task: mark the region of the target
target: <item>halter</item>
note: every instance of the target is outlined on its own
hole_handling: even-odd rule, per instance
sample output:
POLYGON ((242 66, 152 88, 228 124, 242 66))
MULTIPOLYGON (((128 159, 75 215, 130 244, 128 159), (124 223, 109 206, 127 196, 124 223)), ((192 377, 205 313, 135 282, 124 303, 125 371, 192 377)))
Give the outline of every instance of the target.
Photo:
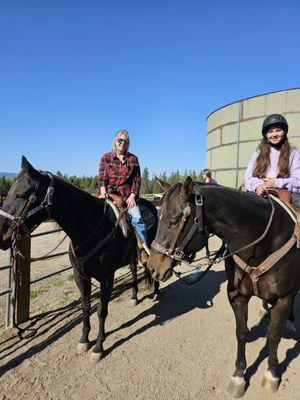
POLYGON ((202 211, 203 203, 203 198, 198 192, 195 196, 196 217, 194 219, 192 227, 182 242, 178 247, 175 247, 179 237, 191 213, 191 208, 189 205, 182 210, 183 217, 180 223, 179 229, 171 245, 168 249, 164 246, 160 244, 153 240, 151 248, 154 252, 162 254, 176 261, 181 261, 185 259, 189 259, 189 257, 185 254, 184 250, 188 244, 192 239, 194 235, 197 231, 201 232, 206 231, 203 222, 203 209, 202 211))
MULTIPOLYGON (((151 248, 153 252, 162 254, 178 262, 182 262, 184 258, 188 258, 183 251, 197 230, 201 232, 205 231, 209 235, 203 223, 203 211, 202 213, 203 199, 199 192, 195 195, 196 215, 193 226, 180 245, 176 249, 175 247, 180 234, 191 212, 190 206, 187 206, 182 213, 184 215, 181 222, 179 230, 172 244, 169 249, 153 240, 151 248)), ((223 244, 217 252, 215 257, 210 261, 208 270, 213 264, 218 263, 230 257, 234 256, 238 253, 252 247, 262 241, 266 236, 271 226, 274 217, 275 209, 274 204, 269 194, 266 193, 268 199, 271 206, 271 213, 267 224, 264 231, 257 239, 233 252, 224 251, 223 244), (223 255, 221 258, 220 256, 223 250, 223 255)))
POLYGON ((45 209, 50 217, 50 206, 52 206, 52 198, 54 191, 54 180, 52 174, 48 172, 40 172, 44 175, 48 175, 49 179, 49 184, 44 198, 42 202, 37 206, 28 212, 31 205, 35 203, 37 197, 37 193, 40 185, 40 180, 37 181, 33 192, 29 197, 23 208, 18 216, 12 215, 1 209, 0 210, 0 215, 12 221, 9 227, 9 230, 13 235, 14 240, 20 240, 21 237, 19 232, 21 227, 24 229, 25 233, 30 234, 30 230, 25 223, 26 219, 27 219, 41 210, 45 209))
POLYGON ((34 204, 37 198, 37 194, 40 184, 40 178, 36 183, 33 191, 17 217, 7 212, 0 209, 0 216, 8 219, 12 221, 8 229, 8 231, 12 236, 13 241, 12 246, 14 253, 13 269, 15 277, 15 295, 13 299, 13 321, 14 325, 18 330, 18 336, 21 340, 23 339, 22 334, 28 330, 32 331, 28 337, 32 336, 36 333, 36 329, 22 328, 17 324, 15 319, 16 305, 16 299, 18 295, 18 290, 20 274, 19 265, 16 261, 16 254, 24 258, 23 254, 20 251, 20 242, 21 238, 20 229, 22 227, 25 233, 30 234, 30 229, 25 223, 26 219, 27 219, 41 210, 46 210, 50 218, 50 206, 52 206, 52 198, 54 191, 54 180, 52 174, 48 172, 45 173, 40 171, 43 176, 48 175, 49 179, 49 184, 43 201, 37 206, 28 212, 29 208, 34 204))

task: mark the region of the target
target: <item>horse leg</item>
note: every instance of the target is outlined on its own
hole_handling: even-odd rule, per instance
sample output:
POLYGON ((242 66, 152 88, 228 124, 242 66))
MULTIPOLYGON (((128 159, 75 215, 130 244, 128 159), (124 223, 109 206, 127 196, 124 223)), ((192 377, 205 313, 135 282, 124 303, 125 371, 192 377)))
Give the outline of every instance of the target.
POLYGON ((159 283, 159 281, 154 281, 154 294, 153 301, 158 301, 160 298, 159 283))
POLYGON ((103 343, 105 339, 105 321, 108 314, 108 305, 112 290, 113 286, 114 278, 114 272, 111 272, 108 276, 101 281, 100 299, 98 304, 97 311, 99 322, 99 329, 97 338, 96 343, 92 351, 92 359, 95 363, 99 361, 104 357, 103 343))
POLYGON ((148 268, 146 267, 145 266, 144 278, 147 284, 147 288, 149 289, 153 286, 154 286, 153 295, 153 301, 158 301, 160 298, 159 285, 159 281, 157 281, 153 280, 152 276, 148 268))
POLYGON ((90 346, 89 338, 88 338, 91 327, 90 324, 90 308, 91 304, 90 302, 91 288, 91 284, 88 280, 81 277, 75 267, 74 272, 74 278, 78 288, 79 288, 81 295, 81 305, 83 317, 83 324, 82 333, 81 337, 77 346, 77 354, 81 354, 89 350, 90 346))
POLYGON ((138 293, 137 273, 137 265, 136 260, 132 260, 130 264, 130 268, 132 277, 132 292, 130 300, 134 306, 138 304, 137 292, 138 293))
POLYGON ((236 322, 237 353, 236 364, 236 368, 229 385, 227 389, 228 393, 229 393, 235 397, 242 397, 245 392, 245 384, 244 373, 246 369, 246 364, 245 349, 247 337, 249 330, 247 325, 248 315, 248 306, 249 298, 240 295, 232 296, 228 293, 229 300, 235 316, 236 322))
POLYGON ((206 257, 209 258, 210 256, 210 251, 208 245, 208 243, 205 247, 206 251, 206 257))
POLYGON ((267 332, 267 341, 269 350, 268 365, 268 369, 265 374, 262 385, 267 387, 271 392, 277 392, 279 386, 278 367, 278 361, 277 352, 279 343, 281 339, 281 329, 283 325, 284 320, 289 317, 293 307, 293 303, 294 295, 289 295, 285 297, 278 299, 276 305, 272 308, 271 313, 271 320, 267 332))
POLYGON ((286 321, 286 326, 287 330, 291 332, 291 333, 295 333, 296 332, 296 328, 294 324, 295 319, 294 310, 294 301, 296 294, 293 298, 293 302, 291 311, 286 321))

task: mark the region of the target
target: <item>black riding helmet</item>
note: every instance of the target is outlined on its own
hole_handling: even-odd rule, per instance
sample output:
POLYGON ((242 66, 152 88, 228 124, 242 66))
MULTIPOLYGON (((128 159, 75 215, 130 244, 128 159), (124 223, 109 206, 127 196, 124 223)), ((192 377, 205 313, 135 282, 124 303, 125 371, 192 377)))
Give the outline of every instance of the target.
POLYGON ((280 126, 285 132, 286 135, 288 132, 288 125, 287 121, 283 115, 279 114, 270 114, 264 121, 262 127, 262 134, 265 135, 270 127, 273 125, 280 126))

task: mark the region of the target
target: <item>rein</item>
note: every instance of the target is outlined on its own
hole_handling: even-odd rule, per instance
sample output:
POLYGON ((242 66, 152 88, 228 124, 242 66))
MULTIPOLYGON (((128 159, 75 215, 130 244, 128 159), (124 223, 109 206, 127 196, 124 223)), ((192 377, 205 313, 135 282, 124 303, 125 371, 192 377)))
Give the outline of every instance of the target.
MULTIPOLYGON (((182 212, 183 216, 178 232, 175 237, 172 244, 169 249, 155 241, 152 242, 151 248, 154 252, 159 253, 170 258, 178 263, 183 263, 191 266, 191 263, 182 260, 188 258, 184 252, 184 249, 193 237, 194 233, 198 230, 203 232, 205 228, 203 222, 203 215, 202 208, 204 203, 203 198, 199 193, 196 193, 195 199, 196 211, 196 215, 193 226, 182 242, 181 245, 176 248, 175 247, 181 232, 191 212, 190 206, 186 207, 182 212)), ((274 204, 269 194, 267 192, 267 197, 271 206, 271 213, 267 224, 262 234, 257 239, 235 251, 227 254, 227 250, 223 250, 224 243, 214 257, 210 260, 207 268, 201 276, 201 278, 197 279, 194 283, 201 279, 209 270, 214 264, 219 263, 230 257, 234 256, 238 253, 254 246, 263 240, 268 233, 274 217, 275 211, 274 204), (222 249, 223 251, 223 257, 218 257, 222 249)), ((179 278, 181 274, 174 271, 175 275, 179 278)))
MULTIPOLYGON (((94 256, 106 245, 115 238, 120 221, 123 217, 127 209, 123 209, 119 214, 114 225, 113 229, 96 244, 87 254, 83 256, 78 256, 75 252, 87 242, 87 239, 84 240, 84 242, 74 248, 72 241, 70 244, 70 248, 74 256, 78 261, 78 267, 77 271, 80 277, 96 288, 100 288, 98 286, 93 284, 90 279, 86 274, 84 270, 84 263, 91 259, 94 256)), ((103 222, 106 214, 107 208, 107 203, 105 200, 105 206, 103 215, 99 223, 94 230, 88 237, 89 240, 95 233, 103 222)), ((132 245, 132 258, 134 255, 134 245, 132 245)))
MULTIPOLYGON (((50 217, 50 207, 52 204, 52 196, 54 192, 54 183, 53 176, 47 172, 49 179, 49 184, 44 198, 40 205, 39 205, 28 212, 29 208, 34 204, 37 198, 37 194, 40 184, 40 180, 37 181, 33 191, 29 197, 23 208, 18 216, 15 216, 0 209, 0 216, 4 217, 12 221, 8 229, 9 234, 12 236, 13 262, 12 261, 15 285, 15 292, 13 298, 13 324, 18 330, 17 334, 21 341, 23 338, 22 334, 28 330, 32 331, 29 337, 34 335, 37 330, 28 328, 25 329, 20 327, 16 322, 15 314, 16 310, 16 302, 18 294, 19 281, 20 277, 19 263, 17 262, 16 255, 26 259, 20 250, 20 241, 21 239, 20 228, 22 228, 26 234, 30 234, 30 230, 25 223, 26 219, 35 214, 41 210, 45 209, 50 217)), ((47 256, 35 259, 29 259, 30 261, 42 259, 47 256)), ((56 249, 53 249, 48 255, 56 249)), ((46 175, 42 172, 43 175, 46 175)))
MULTIPOLYGON (((215 253, 213 257, 211 257, 206 269, 203 271, 201 275, 189 282, 186 278, 181 277, 182 273, 178 271, 173 270, 173 271, 175 275, 178 279, 182 280, 183 283, 189 286, 193 285, 197 282, 203 279, 204 277, 209 271, 213 265, 222 261, 224 256, 227 251, 227 249, 225 243, 222 243, 221 247, 215 253), (222 255, 222 257, 219 256, 222 255)), ((199 267, 199 265, 194 268, 194 270, 200 270, 201 263, 199 267)))

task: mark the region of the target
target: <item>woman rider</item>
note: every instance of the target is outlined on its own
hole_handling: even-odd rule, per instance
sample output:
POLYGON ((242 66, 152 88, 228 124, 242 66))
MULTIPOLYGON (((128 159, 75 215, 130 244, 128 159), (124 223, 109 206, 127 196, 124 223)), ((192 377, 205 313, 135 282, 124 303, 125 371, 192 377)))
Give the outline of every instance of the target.
MULTIPOLYGON (((98 185, 100 193, 99 198, 107 198, 109 193, 119 194, 126 204, 128 212, 131 217, 131 221, 141 240, 144 251, 148 252, 145 222, 142 217, 139 209, 138 200, 141 184, 140 166, 137 157, 128 151, 130 143, 129 133, 124 129, 118 131, 114 136, 112 151, 103 155, 100 162, 98 180, 98 185)), ((144 264, 146 260, 145 252, 141 257, 144 264)))
POLYGON ((300 158, 299 151, 294 147, 290 146, 287 136, 288 130, 288 123, 284 116, 280 114, 272 114, 265 119, 262 126, 262 133, 263 137, 256 152, 252 156, 250 160, 246 171, 244 184, 247 191, 255 192, 258 196, 264 194, 268 188, 283 188, 292 193, 292 201, 294 205, 300 206, 300 158))

